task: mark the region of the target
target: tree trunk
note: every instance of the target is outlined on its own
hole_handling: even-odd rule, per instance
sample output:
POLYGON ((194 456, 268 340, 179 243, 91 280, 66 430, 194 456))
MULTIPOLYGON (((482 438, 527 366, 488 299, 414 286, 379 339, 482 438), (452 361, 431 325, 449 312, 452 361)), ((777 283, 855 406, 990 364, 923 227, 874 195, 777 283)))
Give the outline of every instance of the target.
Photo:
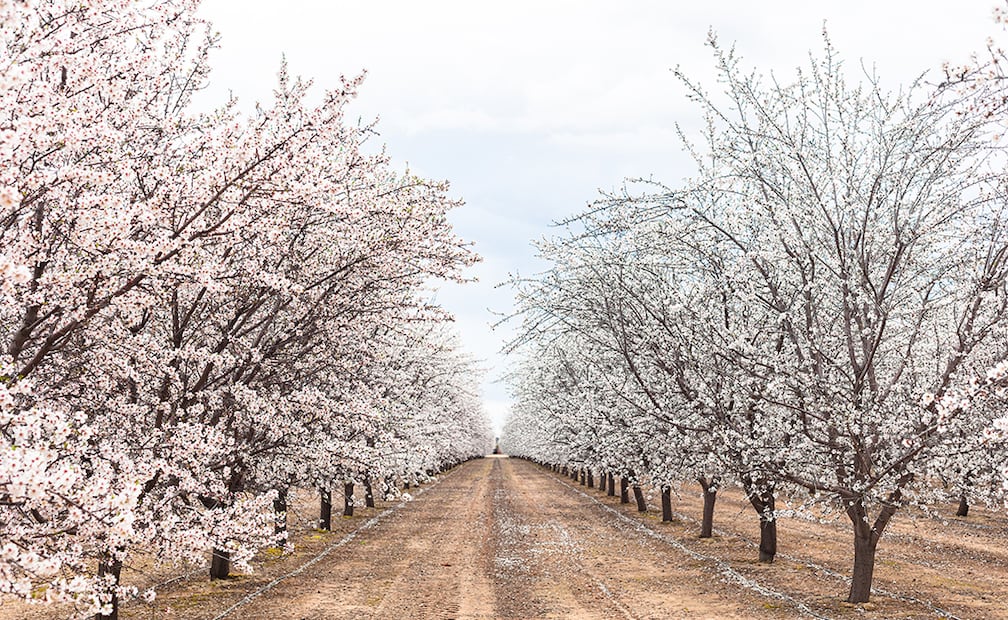
POLYGON ((870 596, 877 546, 878 542, 895 512, 901 499, 901 488, 889 494, 888 501, 883 506, 873 525, 870 525, 866 508, 863 499, 848 500, 846 511, 853 525, 854 541, 854 564, 849 595, 847 600, 851 603, 861 603, 868 602, 870 596))
POLYGON ((711 481, 701 478, 699 481, 703 489, 703 494, 704 504, 700 538, 712 538, 713 518, 717 491, 715 481, 711 481))
POLYGON ((580 472, 580 483, 582 486, 586 485, 587 477, 587 473, 585 469, 581 469, 580 472))
POLYGON ((620 479, 620 503, 624 504, 629 503, 629 485, 628 481, 625 477, 621 476, 620 479))
POLYGON ((777 548, 777 522, 775 518, 767 519, 762 516, 760 518, 760 535, 759 558, 759 563, 771 563, 774 561, 777 548))
POLYGON ((775 557, 777 546, 777 525, 774 513, 775 503, 774 488, 772 484, 764 480, 757 482, 745 475, 742 479, 743 486, 751 504, 759 516, 760 522, 759 563, 772 563, 775 557))
POLYGON ((959 505, 956 514, 959 517, 967 517, 969 510, 969 503, 966 495, 968 490, 971 486, 970 481, 972 477, 972 471, 967 471, 964 477, 961 487, 960 486, 961 492, 959 505))
POLYGON ((230 568, 230 552, 220 549, 214 549, 212 555, 210 570, 210 576, 211 580, 220 579, 224 579, 229 576, 230 568))
POLYGON ((354 482, 346 482, 344 485, 344 509, 343 516, 353 516, 354 510, 354 482))
POLYGON ((961 495, 959 505, 955 516, 963 517, 967 517, 969 510, 969 506, 967 498, 965 494, 961 495))
POLYGON ((877 534, 871 533, 866 538, 859 536, 855 533, 854 543, 855 551, 854 564, 850 592, 847 601, 851 603, 862 603, 869 602, 878 538, 877 534))
POLYGON ((607 496, 615 496, 615 479, 613 474, 610 472, 606 474, 607 490, 607 496))
POLYGON ((365 492, 365 506, 369 508, 374 508, 375 504, 371 482, 370 478, 366 478, 364 482, 365 492))
POLYGON ((273 503, 275 520, 274 532, 275 534, 276 546, 283 549, 287 544, 288 539, 287 516, 287 489, 277 489, 278 493, 273 503))
POLYGON ((647 506, 645 498, 642 490, 640 486, 636 484, 632 486, 633 493, 636 501, 637 507, 638 512, 647 512, 647 506))
POLYGON ((671 496, 671 488, 667 485, 661 485, 662 522, 672 521, 671 496))
POLYGON ((587 472, 587 487, 590 488, 594 488, 594 474, 593 470, 589 469, 587 472))
MULTIPOLYGON (((118 559, 114 559, 110 554, 106 553, 100 564, 98 573, 99 577, 108 575, 112 576, 114 583, 119 585, 122 567, 122 561, 118 559)), ((112 608, 109 614, 96 614, 95 620, 118 620, 119 604, 119 598, 113 591, 111 604, 112 608)))
POLYGON ((331 530, 331 513, 332 509, 331 500, 331 492, 329 488, 322 488, 320 491, 320 506, 319 529, 327 531, 331 530))

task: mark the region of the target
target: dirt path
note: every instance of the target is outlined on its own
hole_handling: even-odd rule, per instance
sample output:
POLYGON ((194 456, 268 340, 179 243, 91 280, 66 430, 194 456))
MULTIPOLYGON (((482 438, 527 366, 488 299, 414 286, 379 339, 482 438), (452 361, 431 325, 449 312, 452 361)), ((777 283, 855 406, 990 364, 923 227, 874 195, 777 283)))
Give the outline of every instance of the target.
POLYGON ((762 617, 775 617, 757 598, 742 594, 735 588, 722 585, 716 575, 712 580, 712 565, 703 559, 684 555, 676 548, 612 514, 591 497, 540 468, 523 461, 505 460, 493 472, 498 495, 495 502, 497 532, 496 551, 497 612, 501 618, 748 618, 757 609, 762 617))
MULTIPOLYGON (((165 588, 152 606, 133 602, 123 610, 123 618, 281 619, 400 618, 825 618, 1008 618, 1008 541, 1004 518, 980 511, 968 521, 900 520, 881 547, 872 604, 855 608, 842 603, 849 560, 845 525, 782 518, 779 560, 769 567, 755 563, 756 517, 740 495, 729 491, 719 495, 714 539, 698 539, 699 498, 686 494, 676 502, 677 520, 663 524, 653 512, 638 514, 633 507, 536 465, 515 459, 489 458, 468 462, 418 491, 413 501, 386 503, 335 522, 332 534, 310 530, 312 497, 306 497, 294 556, 266 559, 254 575, 210 583, 200 574, 165 588)), ((44 617, 38 608, 28 615, 0 604, 0 618, 44 617)))
POLYGON ((441 480, 436 490, 418 498, 309 570, 282 582, 228 614, 227 618, 286 618, 302 620, 348 618, 721 618, 746 617, 754 602, 741 600, 729 588, 723 595, 711 590, 705 566, 672 554, 647 536, 626 532, 626 526, 598 512, 596 502, 534 465, 513 459, 489 458, 469 463, 441 480))

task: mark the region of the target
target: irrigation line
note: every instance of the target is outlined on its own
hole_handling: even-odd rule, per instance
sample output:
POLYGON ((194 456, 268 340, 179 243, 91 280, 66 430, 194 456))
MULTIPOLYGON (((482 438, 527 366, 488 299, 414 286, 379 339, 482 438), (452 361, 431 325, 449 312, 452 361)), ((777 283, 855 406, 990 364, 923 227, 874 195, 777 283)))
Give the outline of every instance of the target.
MULTIPOLYGON (((355 539, 361 533, 372 528, 387 517, 407 505, 411 500, 404 500, 374 516, 357 528, 343 536, 340 540, 328 546, 316 556, 290 572, 276 578, 257 590, 245 596, 214 618, 214 620, 221 620, 233 612, 249 603, 258 597, 272 589, 284 580, 301 574, 306 570, 318 563, 333 551, 345 545, 355 539)), ((437 486, 445 478, 454 472, 440 476, 430 485, 417 489, 414 498, 437 486)))

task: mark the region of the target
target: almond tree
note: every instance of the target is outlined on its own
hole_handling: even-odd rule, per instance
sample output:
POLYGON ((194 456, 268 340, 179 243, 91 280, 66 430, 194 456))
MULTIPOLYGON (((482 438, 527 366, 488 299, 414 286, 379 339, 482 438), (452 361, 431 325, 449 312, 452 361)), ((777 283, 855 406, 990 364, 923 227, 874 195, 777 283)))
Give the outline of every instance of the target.
MULTIPOLYGON (((737 58, 712 41, 726 98, 713 97, 680 75, 706 118, 705 145, 692 146, 699 172, 680 189, 658 188, 644 195, 608 201, 577 220, 585 227, 569 244, 551 247, 555 268, 526 296, 534 332, 576 335, 591 343, 586 360, 598 359, 600 351, 623 363, 620 395, 674 428, 704 428, 716 437, 722 467, 738 475, 762 521, 761 559, 772 555, 774 494, 797 489, 848 514, 854 535, 854 566, 849 602, 868 600, 877 543, 899 507, 943 497, 929 476, 957 453, 978 456, 992 444, 979 441, 976 430, 990 424, 991 412, 963 406, 957 390, 995 357, 1006 326, 1004 203, 993 137, 1004 97, 964 97, 958 91, 913 85, 906 93, 888 94, 870 74, 859 86, 850 86, 831 46, 790 84, 741 71, 737 58)), ((671 443, 673 451, 686 447, 680 434, 671 443)))
POLYGON ((164 163, 180 151, 172 140, 192 126, 176 113, 186 105, 192 89, 184 78, 199 84, 205 72, 202 56, 210 40, 183 3, 165 3, 144 9, 105 1, 74 5, 46 3, 4 3, 0 133, 0 207, 3 211, 3 302, 0 314, 8 336, 3 374, 6 398, 0 428, 5 443, 0 463, 0 503, 3 507, 4 549, 1 588, 28 597, 36 579, 48 582, 47 597, 76 599, 85 610, 104 606, 97 593, 109 585, 106 576, 72 578, 60 574, 60 568, 82 569, 81 541, 104 539, 113 547, 132 534, 136 501, 150 472, 122 455, 96 455, 98 430, 67 394, 75 391, 80 365, 63 352, 87 350, 103 340, 96 325, 118 308, 143 308, 147 301, 142 284, 154 287, 170 278, 181 251, 211 236, 216 222, 180 216, 174 198, 191 194, 164 163), (156 190, 149 184, 152 175, 165 179, 156 190))
MULTIPOLYGON (((772 562, 776 551, 776 522, 774 518, 774 483, 758 465, 765 452, 752 449, 754 437, 766 432, 752 411, 751 385, 728 360, 735 338, 757 338, 767 327, 752 319, 737 302, 724 268, 730 251, 707 226, 666 196, 627 193, 598 200, 589 212, 575 219, 584 232, 549 246, 545 253, 558 265, 529 292, 522 295, 533 323, 540 331, 552 316, 559 329, 574 330, 591 344, 581 345, 585 364, 607 367, 607 371, 597 375, 610 398, 623 406, 609 409, 615 416, 612 435, 637 441, 635 460, 646 462, 651 479, 662 491, 663 518, 671 519, 671 490, 683 480, 696 479, 705 493, 701 537, 711 536, 717 487, 725 480, 742 485, 761 519, 760 561, 772 562)), ((596 395, 593 415, 607 419, 596 395)), ((610 439, 603 436, 595 444, 606 445, 610 439)), ((644 185, 645 191, 654 191, 654 183, 644 185)), ((542 356, 542 344, 534 355, 542 356)))
POLYGON ((887 94, 874 79, 850 87, 831 47, 790 85, 741 72, 737 58, 714 45, 730 105, 722 107, 689 81, 693 96, 708 117, 707 160, 694 189, 680 196, 689 209, 736 248, 740 302, 777 323, 776 341, 737 341, 732 354, 740 369, 761 385, 755 409, 787 439, 768 463, 776 477, 839 505, 850 518, 854 535, 854 567, 849 602, 868 601, 877 543, 900 506, 932 497, 932 484, 921 475, 929 460, 953 448, 951 428, 970 421, 966 410, 943 407, 943 398, 966 366, 1003 326, 1005 318, 1005 252, 1000 191, 988 171, 989 119, 964 112, 961 100, 912 88, 902 95, 887 94))
POLYGON ((606 221, 599 219, 602 207, 577 220, 584 233, 540 244, 540 252, 554 263, 552 270, 519 286, 519 307, 526 325, 524 340, 534 344, 527 357, 540 357, 560 333, 570 345, 563 352, 574 357, 565 364, 583 375, 544 389, 569 391, 583 421, 581 435, 605 422, 605 432, 582 436, 580 452, 590 468, 599 465, 611 467, 617 458, 611 436, 641 439, 617 468, 637 483, 645 476, 662 491, 663 518, 670 521, 672 488, 683 480, 698 480, 704 490, 705 506, 701 536, 710 536, 720 467, 714 435, 694 394, 672 368, 677 364, 663 355, 665 343, 656 342, 662 337, 661 315, 669 309, 668 267, 645 248, 634 245, 634 237, 624 226, 629 213, 611 213, 606 221))
MULTIPOLYGON (((315 107, 303 104, 308 84, 281 77, 274 102, 245 118, 231 104, 208 116, 189 112, 190 95, 206 82, 207 26, 193 18, 194 3, 48 2, 4 4, 0 140, 0 206, 3 210, 0 318, 9 335, 0 407, 0 523, 3 527, 0 590, 28 597, 41 586, 47 599, 73 601, 81 615, 115 617, 118 598, 133 593, 117 581, 133 546, 151 548, 164 559, 198 558, 214 547, 213 573, 219 576, 273 540, 273 481, 261 476, 264 464, 310 451, 350 453, 370 399, 352 373, 374 356, 365 341, 374 328, 428 312, 416 294, 432 278, 454 277, 475 258, 453 235, 444 213, 458 204, 447 198, 446 185, 391 171, 384 154, 364 156, 360 150, 370 128, 345 125, 342 110, 361 80, 344 80, 315 107)), ((278 470, 297 478, 304 470, 294 457, 278 470)))

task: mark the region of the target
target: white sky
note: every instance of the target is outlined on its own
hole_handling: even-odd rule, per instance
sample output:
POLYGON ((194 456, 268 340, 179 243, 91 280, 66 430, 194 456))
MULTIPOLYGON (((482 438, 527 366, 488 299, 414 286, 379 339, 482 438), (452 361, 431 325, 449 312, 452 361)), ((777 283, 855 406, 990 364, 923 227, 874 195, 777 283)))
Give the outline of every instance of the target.
POLYGON ((885 86, 894 89, 946 61, 962 62, 996 30, 990 17, 997 0, 788 2, 720 0, 710 2, 581 0, 444 1, 204 0, 201 12, 222 33, 221 48, 212 55, 213 72, 206 100, 222 101, 230 90, 246 105, 268 99, 282 55, 286 54, 291 73, 313 78, 318 86, 334 85, 341 74, 354 75, 367 68, 368 77, 351 111, 367 120, 380 117, 379 132, 395 162, 407 162, 417 174, 452 181, 453 193, 468 203, 451 217, 460 236, 473 242, 485 261, 472 270, 478 284, 443 287, 437 299, 455 314, 466 347, 490 368, 484 387, 487 407, 499 429, 506 415, 509 397, 498 379, 506 364, 498 352, 511 330, 490 331, 496 313, 510 312, 511 290, 497 286, 511 273, 532 274, 543 265, 534 258, 529 241, 551 233, 550 223, 578 211, 602 189, 615 189, 626 176, 651 176, 672 184, 691 173, 674 132, 675 122, 691 128, 699 119, 670 70, 677 65, 714 91, 712 56, 704 44, 711 27, 724 45, 734 41, 746 64, 785 77, 822 47, 821 31, 825 20, 832 42, 849 65, 875 64, 885 86))

